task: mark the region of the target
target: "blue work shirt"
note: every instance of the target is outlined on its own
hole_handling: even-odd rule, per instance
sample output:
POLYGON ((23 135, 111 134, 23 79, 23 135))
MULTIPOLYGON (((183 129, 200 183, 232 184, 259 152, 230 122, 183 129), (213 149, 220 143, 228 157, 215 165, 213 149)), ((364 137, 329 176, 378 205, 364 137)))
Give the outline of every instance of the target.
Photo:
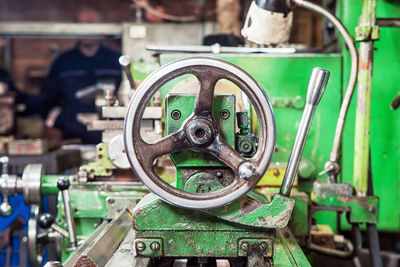
POLYGON ((121 68, 118 61, 121 54, 101 45, 98 52, 94 56, 90 57, 85 56, 77 47, 59 56, 52 65, 49 75, 42 90, 44 101, 41 108, 43 116, 47 116, 50 110, 56 106, 60 106, 62 110, 55 123, 54 127, 62 129, 64 138, 81 138, 83 143, 92 144, 96 144, 101 142, 101 132, 97 131, 87 131, 86 126, 77 120, 78 113, 97 113, 95 103, 95 95, 105 87, 114 89, 115 96, 121 81, 121 68))

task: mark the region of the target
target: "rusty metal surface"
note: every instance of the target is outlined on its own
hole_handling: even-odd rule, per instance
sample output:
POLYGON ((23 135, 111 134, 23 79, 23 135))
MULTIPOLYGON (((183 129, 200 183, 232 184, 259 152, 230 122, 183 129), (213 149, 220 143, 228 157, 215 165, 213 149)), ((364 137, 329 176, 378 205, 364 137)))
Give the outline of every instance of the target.
POLYGON ((72 254, 68 260, 64 262, 64 267, 93 266, 105 266, 105 265, 115 252, 131 228, 132 224, 132 215, 126 208, 108 224, 101 228, 100 230, 93 233, 92 238, 89 239, 72 254))
POLYGON ((125 121, 124 129, 125 145, 128 157, 134 172, 150 190, 166 201, 174 205, 187 208, 203 209, 219 207, 231 202, 248 192, 258 181, 269 165, 275 144, 276 138, 276 129, 274 117, 271 106, 265 94, 254 79, 242 70, 231 64, 221 60, 209 58, 189 58, 168 64, 151 74, 139 87, 129 106, 125 121), (231 168, 236 174, 235 180, 228 186, 220 190, 204 194, 189 193, 177 189, 164 182, 154 173, 152 164, 155 158, 162 155, 178 152, 183 149, 190 149, 203 152, 211 153, 231 168), (174 78, 185 74, 194 74, 200 82, 200 90, 193 113, 178 131, 152 144, 147 143, 140 137, 140 120, 148 102, 153 94, 163 85, 174 78), (260 122, 261 132, 259 142, 259 151, 250 159, 241 157, 222 137, 219 128, 212 115, 212 106, 214 98, 214 86, 219 79, 228 79, 234 83, 247 94, 255 108, 260 122))

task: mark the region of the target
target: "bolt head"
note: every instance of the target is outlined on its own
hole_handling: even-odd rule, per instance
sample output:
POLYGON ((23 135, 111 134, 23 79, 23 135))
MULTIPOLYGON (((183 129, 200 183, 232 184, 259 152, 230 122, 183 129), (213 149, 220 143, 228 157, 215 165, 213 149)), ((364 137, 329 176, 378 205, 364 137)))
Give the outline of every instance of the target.
POLYGON ((150 245, 151 250, 154 251, 158 251, 160 248, 160 244, 157 242, 152 242, 150 245))
POLYGON ((225 120, 227 120, 230 116, 230 112, 226 109, 225 109, 221 111, 220 114, 221 118, 225 120))
POLYGON ((139 240, 136 244, 136 249, 140 252, 144 251, 146 248, 146 246, 144 242, 140 241, 139 240))
POLYGON ((246 180, 250 180, 255 176, 256 172, 256 168, 254 164, 250 162, 244 162, 239 166, 238 171, 239 177, 246 180))
POLYGON ((13 209, 11 205, 7 202, 4 202, 0 204, 0 215, 7 217, 12 215, 13 211, 13 209))
POLYGON ((175 111, 174 109, 171 113, 171 117, 175 120, 179 120, 181 117, 181 113, 180 111, 175 109, 175 111))
POLYGON ((244 242, 240 245, 240 249, 243 251, 247 251, 249 249, 250 245, 248 242, 244 242))
POLYGON ((199 120, 194 120, 189 123, 186 129, 186 132, 188 139, 193 145, 198 146, 203 146, 208 144, 212 142, 214 138, 214 134, 213 132, 211 123, 207 121, 202 119, 197 119, 199 120))

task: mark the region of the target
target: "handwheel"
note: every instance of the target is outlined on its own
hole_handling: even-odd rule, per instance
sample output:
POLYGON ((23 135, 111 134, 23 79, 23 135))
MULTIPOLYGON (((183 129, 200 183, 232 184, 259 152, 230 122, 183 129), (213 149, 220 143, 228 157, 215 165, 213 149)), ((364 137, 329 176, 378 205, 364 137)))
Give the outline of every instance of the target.
POLYGON ((223 206, 241 197, 255 186, 267 169, 272 157, 276 142, 276 127, 274 114, 267 96, 257 83, 248 73, 234 65, 219 59, 203 58, 189 58, 173 62, 162 67, 151 74, 139 86, 131 100, 125 117, 124 134, 125 148, 132 170, 151 191, 167 202, 179 207, 194 209, 208 209, 223 206), (219 190, 206 193, 191 193, 180 190, 163 181, 153 170, 153 163, 156 158, 162 155, 179 152, 184 149, 189 149, 202 152, 210 153, 230 167, 235 174, 235 179, 231 184, 219 190), (197 77, 200 84, 200 89, 195 103, 194 110, 179 130, 153 143, 146 143, 140 135, 140 125, 143 114, 148 102, 156 91, 169 81, 184 74, 192 74, 197 77), (249 98, 257 114, 260 127, 260 133, 258 141, 258 150, 252 158, 243 158, 222 138, 219 127, 212 115, 212 111, 215 85, 219 79, 226 79, 237 85, 249 98))

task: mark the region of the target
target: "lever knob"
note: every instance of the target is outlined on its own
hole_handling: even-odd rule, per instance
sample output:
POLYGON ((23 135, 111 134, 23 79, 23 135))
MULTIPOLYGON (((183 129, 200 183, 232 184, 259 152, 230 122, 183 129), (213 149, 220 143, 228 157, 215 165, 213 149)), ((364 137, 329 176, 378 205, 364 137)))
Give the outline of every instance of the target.
POLYGON ((53 223, 54 223, 55 219, 56 218, 52 215, 48 213, 43 213, 39 216, 38 221, 38 223, 40 227, 46 229, 46 228, 50 228, 53 223))
POLYGON ((317 67, 313 69, 309 83, 308 87, 306 103, 315 106, 317 106, 326 88, 329 79, 330 73, 330 72, 324 69, 317 67))
POLYGON ((70 185, 70 183, 68 179, 60 178, 57 182, 57 186, 60 191, 63 191, 68 189, 70 185))

